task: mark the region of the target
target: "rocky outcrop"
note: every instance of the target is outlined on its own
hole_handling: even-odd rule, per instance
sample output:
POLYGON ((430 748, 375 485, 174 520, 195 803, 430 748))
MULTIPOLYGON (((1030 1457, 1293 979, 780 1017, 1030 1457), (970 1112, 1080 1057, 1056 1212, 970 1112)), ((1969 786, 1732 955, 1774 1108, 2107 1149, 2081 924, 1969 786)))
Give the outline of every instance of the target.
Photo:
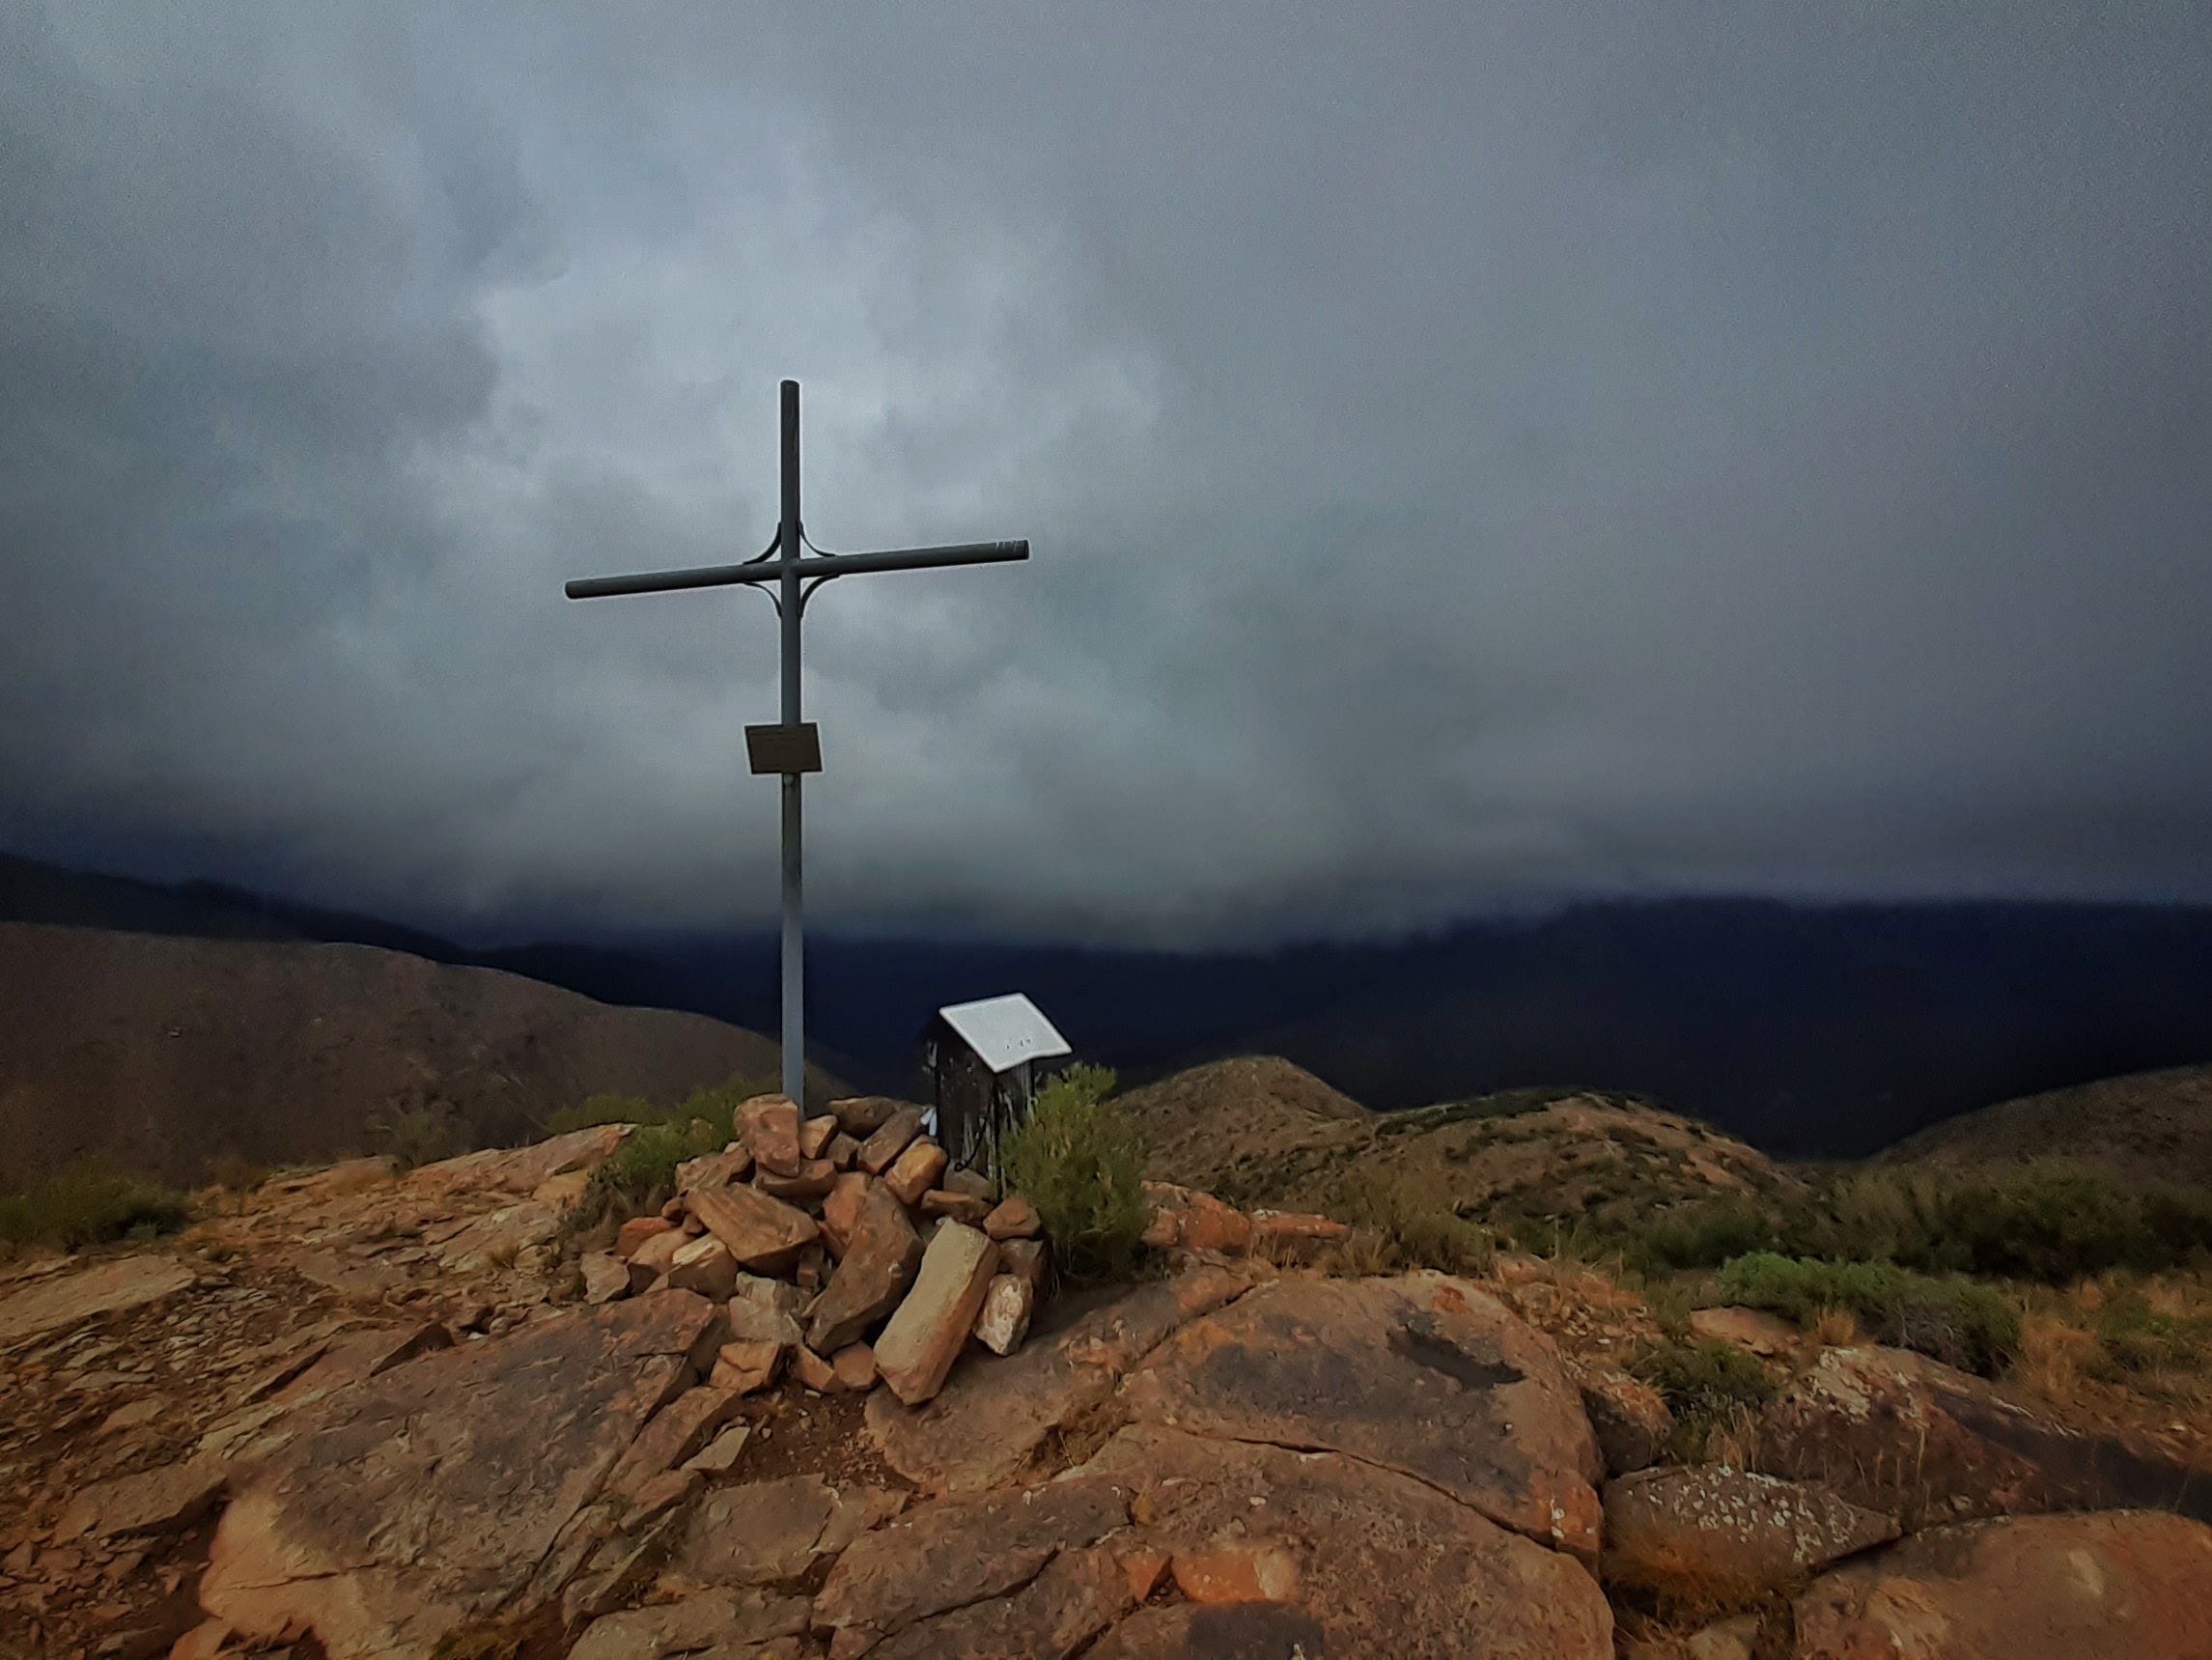
MULTIPOLYGON (((1489 1289, 1439 1274, 1327 1280, 1254 1237, 1243 1253, 1179 1243, 1171 1279, 1037 1304, 1042 1251, 1022 1206, 954 1168, 908 1207, 882 1178, 849 1170, 824 1194, 771 1192, 897 1117, 895 1108, 852 1122, 753 1114, 800 1173, 778 1178, 742 1145, 689 1166, 684 1194, 586 1267, 544 1242, 487 1248, 567 1216, 612 1137, 398 1179, 384 1167, 285 1182, 186 1237, 182 1285, 20 1338, 0 1422, 0 1455, 38 1470, 19 1521, 0 1509, 0 1631, 28 1615, 31 1650, 210 1660, 290 1643, 335 1657, 491 1654, 800 1657, 1421 1653, 1604 1656, 1614 1642, 1600 1569, 1625 1610, 1620 1654, 1642 1660, 1775 1660, 1797 1640, 1805 1655, 2069 1652, 2037 1640, 2093 1630, 2101 1652, 2195 1652, 2181 1588, 2212 1590, 2197 1528, 2170 1516, 2071 1516, 1931 1530, 1891 1546, 1892 1520, 1814 1474, 1656 1467, 1670 1422, 1653 1392, 1606 1364, 1633 1329, 1579 1326, 1535 1292, 1575 1303, 1585 1286, 1501 1270, 1489 1289), (818 1229, 772 1276, 740 1268, 726 1212, 776 1219, 772 1206, 818 1229), (25 1432, 24 1403, 51 1399, 74 1451, 57 1474, 25 1432), (944 1271, 884 1293, 926 1230, 944 1271), (882 1389, 875 1336, 916 1405, 882 1389), (1573 1368, 1514 1308, 1562 1333, 1573 1368)), ((1969 1476, 1985 1503, 2055 1502, 2070 1493, 2047 1421, 1993 1388, 1909 1357, 1861 1349, 1813 1366, 1741 1441, 1751 1455, 1850 1466, 1881 1491, 1911 1492, 1883 1453, 1909 1430, 1969 1476), (2030 1469, 1960 1454, 1966 1431, 2030 1469)), ((0 1276, 0 1310, 75 1273, 33 1267, 0 1276)), ((1179 1213, 1237 1233, 1213 1201, 1191 1198, 1179 1213)))
POLYGON ((1390 1280, 1285 1280, 1268 1285, 1176 1333, 1126 1385, 1122 1394, 1138 1420, 1219 1438, 1335 1451, 1413 1477, 1513 1530, 1594 1561, 1599 1543, 1601 1461, 1589 1424, 1549 1341, 1471 1284, 1440 1275, 1416 1274, 1390 1280))
POLYGON ((2060 1509, 2166 1508, 2212 1520, 2212 1474, 2179 1464, 2156 1449, 2064 1427, 1998 1386, 1907 1351, 1878 1347, 1829 1349, 1764 1414, 1756 1441, 1759 1467, 1775 1474, 1822 1483, 1855 1503, 1895 1516, 1909 1531, 1949 1520, 2060 1509))
POLYGON ((724 1487, 694 1508, 669 1562, 668 1579, 674 1585, 761 1587, 791 1581, 805 1575, 820 1559, 836 1557, 858 1537, 899 1512, 906 1497, 894 1489, 869 1487, 838 1488, 817 1475, 800 1475, 724 1487))
POLYGON ((1135 1526, 1122 1553, 1155 1552, 1164 1556, 1184 1608, 1125 1624, 1106 1652, 1197 1656, 1248 1651, 1225 1646, 1254 1610, 1266 1612, 1254 1624, 1271 1638, 1298 1630, 1306 1654, 1437 1654, 1597 1660, 1612 1654, 1610 1611, 1595 1581, 1576 1560, 1498 1527, 1427 1483, 1342 1453, 1302 1452, 1137 1424, 1118 1434, 1086 1468, 1129 1479, 1135 1526))
POLYGON ((99 1315, 140 1308, 166 1298, 193 1283, 194 1272, 167 1254, 126 1257, 75 1269, 57 1264, 58 1271, 34 1279, 0 1299, 0 1348, 99 1315))
POLYGON ((2127 1512, 2007 1518, 1933 1529, 1880 1554, 1825 1575, 1797 1599, 1795 1612, 1797 1660, 2202 1660, 2212 1649, 2212 1528, 2170 1513, 2127 1512))
POLYGON ((69 1540, 89 1534, 97 1537, 167 1532, 190 1523, 210 1508, 222 1495, 230 1477, 227 1465, 221 1460, 205 1456, 97 1484, 75 1495, 53 1530, 56 1539, 69 1540))
POLYGON ((1814 1572, 1845 1557, 1898 1537, 1898 1528, 1889 1517, 1858 1507, 1822 1488, 1725 1468, 1706 1466, 1645 1471, 1611 1482, 1605 1492, 1604 1575, 1610 1583, 1654 1591, 1683 1604, 1720 1606, 1750 1601, 1765 1593, 1801 1583, 1814 1572))
POLYGON ((1014 1479, 1054 1436, 1107 1402, 1128 1370, 1181 1326, 1222 1306, 1253 1283, 1245 1274, 1204 1264, 1166 1280, 1135 1286, 1002 1360, 972 1354, 956 1372, 953 1386, 920 1409, 909 1409, 884 1393, 871 1396, 865 1417, 869 1434, 889 1467, 929 1493, 970 1494, 1014 1479))
POLYGON ((222 1518, 200 1592, 201 1605, 243 1634, 267 1638, 311 1628, 332 1660, 425 1651, 452 1625, 559 1592, 541 1576, 567 1533, 651 1418, 697 1378, 700 1356, 720 1336, 721 1310, 687 1293, 669 1291, 591 1310, 555 1315, 496 1342, 440 1350, 331 1397, 319 1420, 240 1486, 222 1518))
POLYGON ((1109 1474, 1078 1476, 1027 1490, 1008 1490, 970 1500, 940 1500, 914 1509, 856 1542, 837 1561, 815 1602, 815 1625, 832 1639, 831 1654, 849 1660, 926 1621, 1015 1591, 1031 1582, 1057 1554, 1089 1546, 1127 1527, 1133 1481, 1109 1474))
POLYGON ((804 1597, 716 1588, 687 1599, 606 1615, 594 1622, 570 1651, 569 1660, 653 1660, 706 1651, 726 1660, 767 1660, 775 1655, 795 1656, 802 1652, 795 1640, 805 1632, 809 1606, 804 1597))

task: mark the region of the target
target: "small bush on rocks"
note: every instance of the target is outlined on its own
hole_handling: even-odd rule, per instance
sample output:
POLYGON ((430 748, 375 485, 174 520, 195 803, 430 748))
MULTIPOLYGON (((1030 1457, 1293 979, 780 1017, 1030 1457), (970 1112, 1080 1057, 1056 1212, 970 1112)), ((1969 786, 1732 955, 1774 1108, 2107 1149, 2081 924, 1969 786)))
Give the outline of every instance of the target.
POLYGON ((658 1209, 674 1193, 675 1171, 686 1161, 723 1149, 735 1137, 735 1112, 746 1100, 777 1090, 776 1081, 737 1077, 722 1085, 696 1089, 682 1103, 665 1107, 630 1094, 602 1093, 553 1113, 546 1123, 550 1134, 563 1134, 615 1122, 639 1126, 596 1171, 583 1198, 571 1212, 563 1234, 572 1244, 607 1231, 621 1219, 658 1209))
POLYGON ((558 1109, 547 1118, 546 1126, 548 1135, 556 1136, 611 1123, 652 1123, 664 1121, 670 1110, 656 1106, 642 1097, 614 1092, 603 1092, 587 1097, 583 1102, 558 1109))
POLYGON ((1694 1459, 1701 1456, 1709 1436, 1772 1399, 1778 1389, 1763 1363, 1729 1344, 1716 1341, 1682 1342, 1669 1339, 1656 1345, 1629 1366, 1632 1373, 1659 1392, 1676 1421, 1668 1449, 1677 1458, 1694 1459))
POLYGON ((7 1251, 33 1246, 70 1249, 131 1237, 145 1238, 178 1228, 190 1218, 185 1197, 160 1184, 118 1170, 96 1159, 76 1162, 14 1193, 0 1194, 0 1247, 7 1251))
POLYGON ((234 1194, 250 1193, 266 1183, 273 1172, 270 1168, 235 1154, 221 1154, 208 1159, 206 1167, 207 1183, 234 1194))
POLYGON ((547 1133, 557 1135, 611 1123, 686 1128, 696 1121, 704 1121, 722 1138, 714 1145, 725 1145, 734 1134, 736 1110, 752 1097, 776 1092, 778 1081, 739 1076, 720 1085, 698 1088, 680 1104, 658 1105, 638 1096, 615 1092, 595 1094, 581 1103, 557 1110, 546 1121, 547 1133))
POLYGON ((1997 1290, 1956 1277, 1931 1278, 1883 1262, 1838 1262, 1754 1252, 1724 1265, 1720 1276, 1721 1294, 1727 1300, 1778 1313, 1810 1328, 1827 1310, 1847 1310, 1866 1335, 1884 1343, 1915 1349, 1954 1366, 1991 1373, 2017 1352, 2021 1337, 2021 1311, 1997 1290))
POLYGON ((371 1150, 391 1157, 402 1171, 453 1157, 466 1150, 466 1140, 453 1115, 445 1110, 427 1106, 392 1107, 379 1111, 370 1118, 367 1128, 371 1150))
POLYGON ((1078 1064, 1040 1092, 1029 1118, 1009 1136, 1000 1150, 1006 1187, 1028 1197, 1040 1213, 1057 1268, 1072 1280, 1125 1279, 1137 1262, 1148 1211, 1140 1187, 1145 1149, 1138 1126, 1109 1098, 1117 1082, 1111 1070, 1078 1064))

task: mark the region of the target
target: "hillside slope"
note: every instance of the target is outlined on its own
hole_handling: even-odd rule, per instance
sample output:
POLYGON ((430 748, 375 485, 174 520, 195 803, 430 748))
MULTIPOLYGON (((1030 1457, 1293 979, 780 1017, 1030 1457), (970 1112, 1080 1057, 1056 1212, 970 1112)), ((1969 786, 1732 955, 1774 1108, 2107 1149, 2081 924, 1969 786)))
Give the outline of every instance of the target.
POLYGON ((1280 1152, 1299 1147, 1346 1145, 1364 1137, 1374 1113, 1315 1076, 1276 1056, 1241 1056, 1195 1067, 1120 1096, 1121 1105, 1142 1129, 1148 1148, 1148 1172, 1157 1178, 1200 1187, 1216 1184, 1241 1155, 1280 1152))
POLYGON ((1950 1167, 2013 1165, 2050 1157, 2100 1167, 2129 1179, 2158 1179, 2212 1185, 2212 1066, 2190 1066, 2135 1074, 2008 1101, 1960 1115, 1904 1139, 1881 1155, 1885 1163, 1910 1162, 1950 1167))
POLYGON ((1284 1205, 1341 1213, 1382 1190, 1398 1190, 1477 1220, 1574 1224, 1729 1192, 1764 1194, 1796 1184, 1760 1152, 1701 1123, 1627 1096, 1568 1087, 1521 1089, 1400 1112, 1373 1113, 1311 1074, 1279 1057, 1243 1057, 1192 1069, 1120 1097, 1147 1139, 1149 1177, 1210 1190, 1236 1203, 1284 1205))
MULTIPOLYGON (((736 1076, 772 1077, 780 1052, 770 1039, 693 1014, 614 1007, 502 971, 447 966, 370 946, 173 938, 27 924, 0 924, 0 1179, 14 1180, 90 1151, 173 1181, 198 1181, 210 1158, 229 1154, 266 1163, 324 1159, 364 1146, 370 1116, 389 1107, 449 1110, 471 1143, 504 1142, 539 1133, 547 1113, 598 1091, 621 1090, 662 1101, 736 1076)), ((815 1079, 826 1099, 833 1081, 815 1079)))

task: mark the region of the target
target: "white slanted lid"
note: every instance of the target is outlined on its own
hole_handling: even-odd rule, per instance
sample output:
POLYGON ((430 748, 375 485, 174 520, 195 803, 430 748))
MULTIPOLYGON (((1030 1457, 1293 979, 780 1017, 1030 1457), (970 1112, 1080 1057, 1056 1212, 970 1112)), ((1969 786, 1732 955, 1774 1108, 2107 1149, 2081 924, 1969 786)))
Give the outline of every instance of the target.
POLYGON ((1065 1039, 1025 995, 1018 993, 942 1007, 938 1013, 995 1075, 1026 1061, 1065 1056, 1074 1053, 1065 1039))

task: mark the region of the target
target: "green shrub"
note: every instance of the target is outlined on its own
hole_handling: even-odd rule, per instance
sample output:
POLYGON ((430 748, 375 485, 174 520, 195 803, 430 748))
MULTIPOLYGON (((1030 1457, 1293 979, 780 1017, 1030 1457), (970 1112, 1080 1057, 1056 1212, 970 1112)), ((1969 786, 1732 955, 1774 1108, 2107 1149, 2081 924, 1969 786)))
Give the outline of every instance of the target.
POLYGON ((592 1096, 579 1105, 558 1111, 547 1120, 547 1130, 559 1134, 608 1123, 630 1123, 638 1126, 610 1158, 596 1168, 582 1199, 572 1209, 564 1226, 564 1238, 573 1243, 617 1220, 657 1210, 673 1195, 676 1168, 689 1159, 721 1150, 734 1139, 736 1110, 748 1099, 776 1091, 775 1082, 739 1077, 723 1084, 695 1090, 681 1104, 660 1107, 639 1097, 609 1093, 592 1096))
POLYGON ((2212 1318, 2175 1315, 2156 1308, 2140 1290, 2128 1289, 2110 1298, 2098 1311, 2093 1327, 2100 1349, 2092 1370, 2108 1379, 2147 1372, 2198 1369, 2212 1347, 2212 1318))
POLYGON ((720 1146, 733 1137, 736 1110, 752 1097, 777 1092, 778 1084, 771 1079, 751 1079, 739 1076, 722 1084, 696 1089, 680 1104, 659 1105, 634 1095, 611 1092, 593 1095, 580 1104, 559 1109, 546 1121, 548 1134, 563 1134, 612 1122, 684 1127, 702 1120, 720 1133, 720 1146))
POLYGON ((251 1193, 267 1181, 273 1172, 271 1168, 237 1154, 219 1154, 206 1161, 205 1172, 207 1183, 237 1194, 251 1193))
POLYGON ((2141 1194, 2143 1226, 2151 1245, 2150 1261, 2137 1264, 2150 1272, 2212 1252, 2212 1190, 2156 1183, 2141 1194))
POLYGON ((392 1107, 380 1110, 371 1117, 366 1128, 372 1151, 388 1156, 404 1170, 450 1158, 467 1150, 467 1142, 455 1116, 447 1110, 425 1106, 392 1107))
POLYGON ((1126 1278, 1138 1258, 1147 1211, 1140 1186, 1145 1148, 1137 1126, 1109 1097, 1116 1083, 1112 1071, 1080 1064, 1044 1087, 1028 1119, 1006 1138, 1000 1153, 1006 1184, 1037 1206, 1059 1271, 1077 1281, 1126 1278))
POLYGON ((1778 1388, 1762 1362, 1729 1344, 1716 1341, 1684 1342, 1670 1339, 1660 1342, 1631 1365, 1630 1371, 1659 1392, 1676 1420, 1668 1447, 1677 1458, 1701 1457, 1709 1434, 1741 1413, 1756 1409, 1774 1396, 1778 1388))
POLYGON ((1623 1246, 1623 1254, 1631 1264, 1645 1269, 1709 1269, 1746 1252, 1778 1249, 1784 1241, 1785 1215, 1781 1207, 1741 1196, 1730 1196, 1673 1208, 1647 1220, 1623 1246))
POLYGON ((580 1130, 612 1123, 651 1123, 663 1121, 669 1110, 657 1107, 643 1098, 615 1092, 602 1092, 589 1097, 581 1103, 558 1109, 546 1120, 546 1128, 549 1135, 565 1135, 580 1130))
POLYGON ((130 1237, 145 1238, 182 1226, 190 1217, 184 1196, 155 1182, 116 1169, 98 1160, 81 1160, 12 1193, 0 1194, 0 1244, 12 1248, 34 1246, 70 1249, 130 1237))
POLYGON ((1338 1208, 1341 1220, 1373 1230, 1382 1241, 1385 1267, 1427 1267, 1453 1273, 1479 1272, 1490 1267, 1497 1245, 1490 1231, 1459 1216, 1437 1186, 1413 1175, 1362 1172, 1347 1188, 1338 1208))
POLYGON ((1938 1230, 1925 1244, 1924 1256, 1929 1266, 2057 1283, 2128 1263, 2146 1267, 2155 1248, 2144 1225, 2141 1202, 2101 1172, 2043 1164, 2001 1179, 1961 1185, 1943 1197, 1938 1230))
POLYGON ((1855 1316, 1863 1330, 1881 1341, 1923 1352, 1946 1364, 1988 1374, 2017 1352, 2022 1329, 2019 1308, 1996 1290, 1956 1277, 1931 1278, 1884 1262, 1840 1262, 1755 1252, 1726 1263, 1720 1276, 1720 1290, 1726 1300, 1776 1312, 1809 1326, 1823 1309, 1845 1309, 1855 1316))
POLYGON ((1704 1269, 1753 1252, 1861 1262, 1888 1262, 1925 1273, 1976 1275, 2060 1284, 2120 1267, 2150 1273, 2185 1264, 2212 1250, 2212 1192, 2168 1185, 2126 1187, 2103 1171, 2045 1162, 2013 1171, 1965 1175, 1882 1168, 1858 1171, 1808 1193, 1761 1198, 1734 1195, 1674 1208, 1630 1225, 1617 1247, 1627 1262, 1642 1269, 1704 1269))

